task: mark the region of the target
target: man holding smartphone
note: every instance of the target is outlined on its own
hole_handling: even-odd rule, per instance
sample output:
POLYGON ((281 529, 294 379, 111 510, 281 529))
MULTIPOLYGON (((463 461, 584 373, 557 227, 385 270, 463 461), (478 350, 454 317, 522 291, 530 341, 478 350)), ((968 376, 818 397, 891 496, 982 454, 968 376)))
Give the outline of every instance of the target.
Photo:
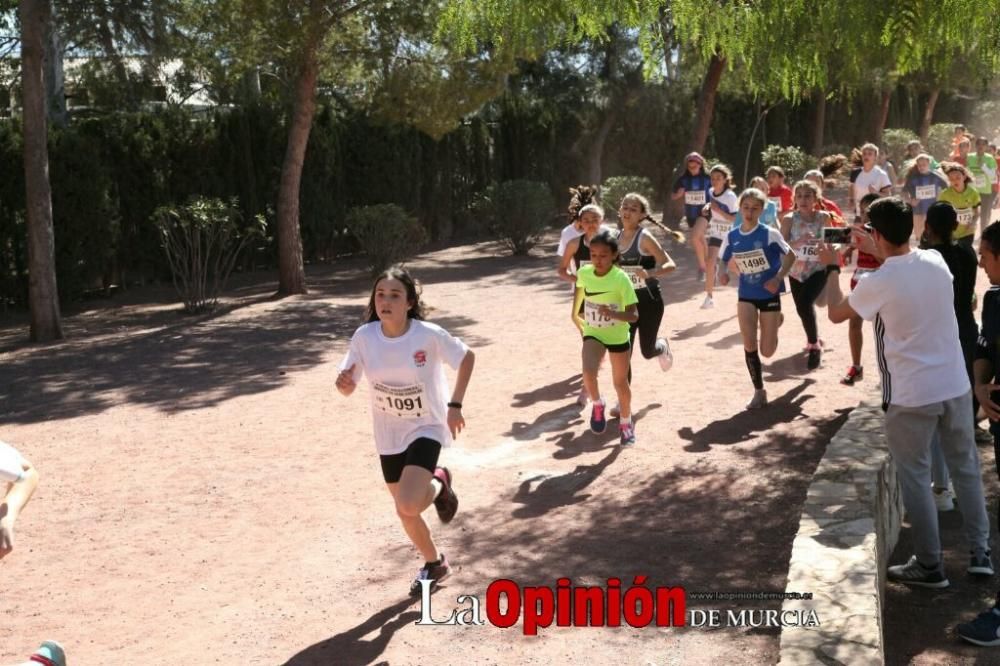
POLYGON ((864 275, 846 299, 840 291, 838 253, 830 244, 820 248, 820 259, 827 267, 828 316, 836 324, 858 315, 874 323, 882 385, 882 403, 887 443, 894 460, 907 516, 912 526, 915 554, 904 564, 888 567, 888 579, 906 584, 941 589, 949 585, 942 560, 937 512, 931 488, 931 440, 937 431, 956 491, 972 556, 967 572, 979 575, 994 575, 989 548, 989 526, 971 418, 972 394, 959 341, 951 274, 940 253, 910 248, 909 241, 913 225, 911 208, 898 197, 885 197, 872 202, 868 211, 870 230, 855 230, 863 242, 869 235, 885 258, 879 270, 864 275))

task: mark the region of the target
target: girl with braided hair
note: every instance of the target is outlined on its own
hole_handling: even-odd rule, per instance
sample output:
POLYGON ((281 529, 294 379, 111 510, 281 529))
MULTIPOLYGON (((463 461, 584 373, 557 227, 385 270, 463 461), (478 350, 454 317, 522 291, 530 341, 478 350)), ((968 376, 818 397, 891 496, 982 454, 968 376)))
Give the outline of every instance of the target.
MULTIPOLYGON (((562 258, 569 242, 580 237, 583 233, 581 222, 581 212, 584 207, 591 204, 599 205, 599 201, 597 196, 598 186, 594 185, 580 185, 575 188, 570 188, 571 199, 567 209, 571 222, 562 230, 557 251, 558 257, 562 258)), ((574 273, 578 266, 571 268, 570 272, 574 273)))
POLYGON ((643 227, 643 222, 648 221, 660 227, 677 242, 684 242, 684 235, 665 226, 651 217, 649 202, 641 195, 635 192, 624 195, 619 210, 622 229, 619 236, 619 264, 629 277, 637 296, 638 321, 630 323, 630 355, 638 332, 642 356, 647 359, 657 358, 662 370, 667 371, 672 365, 673 357, 666 338, 657 336, 665 310, 658 277, 675 271, 676 265, 653 235, 643 227))

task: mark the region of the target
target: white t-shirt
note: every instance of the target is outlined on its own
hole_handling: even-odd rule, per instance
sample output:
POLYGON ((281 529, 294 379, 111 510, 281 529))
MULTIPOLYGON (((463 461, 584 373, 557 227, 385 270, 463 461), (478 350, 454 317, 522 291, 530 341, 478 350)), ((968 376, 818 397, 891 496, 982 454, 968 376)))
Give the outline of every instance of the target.
MULTIPOLYGON (((713 212, 708 228, 709 236, 722 240, 725 239, 728 233, 733 227, 733 221, 728 221, 718 216, 713 212)), ((729 213, 735 215, 739 207, 737 195, 730 189, 726 189, 721 195, 716 196, 713 191, 712 196, 712 200, 729 213)))
POLYGON ((865 195, 869 193, 869 186, 874 186, 876 193, 881 190, 892 185, 890 178, 884 170, 876 164, 870 171, 866 171, 862 168, 857 177, 854 183, 855 213, 860 216, 860 201, 865 195))
POLYGON ((564 254, 569 242, 583 234, 583 232, 577 229, 575 225, 571 223, 564 228, 561 233, 557 251, 557 255, 561 258, 564 254))
POLYGON ((409 330, 400 338, 387 338, 382 332, 380 321, 370 322, 358 328, 351 340, 347 355, 339 367, 341 371, 355 364, 354 381, 359 382, 363 374, 367 375, 377 451, 381 456, 404 452, 414 440, 425 437, 438 442, 444 447, 450 446, 452 439, 447 424, 447 403, 450 399, 448 383, 444 371, 444 363, 456 370, 469 350, 465 344, 437 325, 417 320, 410 320, 409 330))
POLYGON ((892 404, 904 407, 918 407, 959 397, 971 390, 959 341, 951 273, 940 254, 934 251, 916 249, 903 256, 887 258, 878 271, 864 273, 849 298, 849 304, 862 318, 874 321, 877 357, 882 380, 883 409, 892 404))
POLYGON ((24 477, 24 473, 23 468, 26 463, 21 454, 12 446, 0 440, 0 482, 6 482, 11 483, 21 481, 24 477))

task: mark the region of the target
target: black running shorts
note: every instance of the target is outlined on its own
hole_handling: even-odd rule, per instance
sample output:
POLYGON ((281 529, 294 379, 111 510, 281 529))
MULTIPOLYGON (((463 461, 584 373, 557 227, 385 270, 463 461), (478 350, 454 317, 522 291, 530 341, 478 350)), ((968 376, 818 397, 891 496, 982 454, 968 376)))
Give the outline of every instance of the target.
POLYGON ((410 444, 404 452, 390 455, 380 455, 380 461, 383 474, 386 483, 398 483, 406 465, 414 465, 425 469, 433 474, 437 465, 442 444, 434 440, 427 438, 419 438, 410 444))
POLYGON ((743 302, 752 304, 761 312, 781 312, 781 306, 780 295, 777 294, 768 299, 752 299, 738 298, 739 302, 743 302))
POLYGON ((584 336, 582 340, 593 340, 604 346, 608 352, 617 353, 622 353, 629 352, 631 346, 628 341, 620 344, 608 344, 592 336, 584 336))

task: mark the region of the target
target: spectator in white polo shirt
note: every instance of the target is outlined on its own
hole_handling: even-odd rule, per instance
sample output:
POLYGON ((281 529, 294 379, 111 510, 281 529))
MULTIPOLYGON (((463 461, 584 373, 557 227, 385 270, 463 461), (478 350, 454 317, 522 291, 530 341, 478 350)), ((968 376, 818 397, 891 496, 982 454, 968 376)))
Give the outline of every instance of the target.
POLYGON ((874 244, 885 260, 879 270, 865 275, 846 299, 840 291, 838 253, 831 245, 823 245, 819 257, 827 266, 828 316, 836 324, 856 315, 873 322, 881 380, 886 439, 896 465, 905 509, 912 528, 915 553, 907 563, 888 568, 888 580, 931 588, 943 588, 949 586, 942 560, 937 512, 931 489, 931 440, 936 430, 952 478, 972 554, 968 574, 994 575, 988 544, 989 532, 978 452, 974 440, 971 387, 965 368, 954 309, 953 278, 940 254, 929 250, 910 250, 909 239, 912 232, 912 209, 898 197, 885 197, 870 204, 867 232, 857 231, 854 240, 864 249, 874 244))

